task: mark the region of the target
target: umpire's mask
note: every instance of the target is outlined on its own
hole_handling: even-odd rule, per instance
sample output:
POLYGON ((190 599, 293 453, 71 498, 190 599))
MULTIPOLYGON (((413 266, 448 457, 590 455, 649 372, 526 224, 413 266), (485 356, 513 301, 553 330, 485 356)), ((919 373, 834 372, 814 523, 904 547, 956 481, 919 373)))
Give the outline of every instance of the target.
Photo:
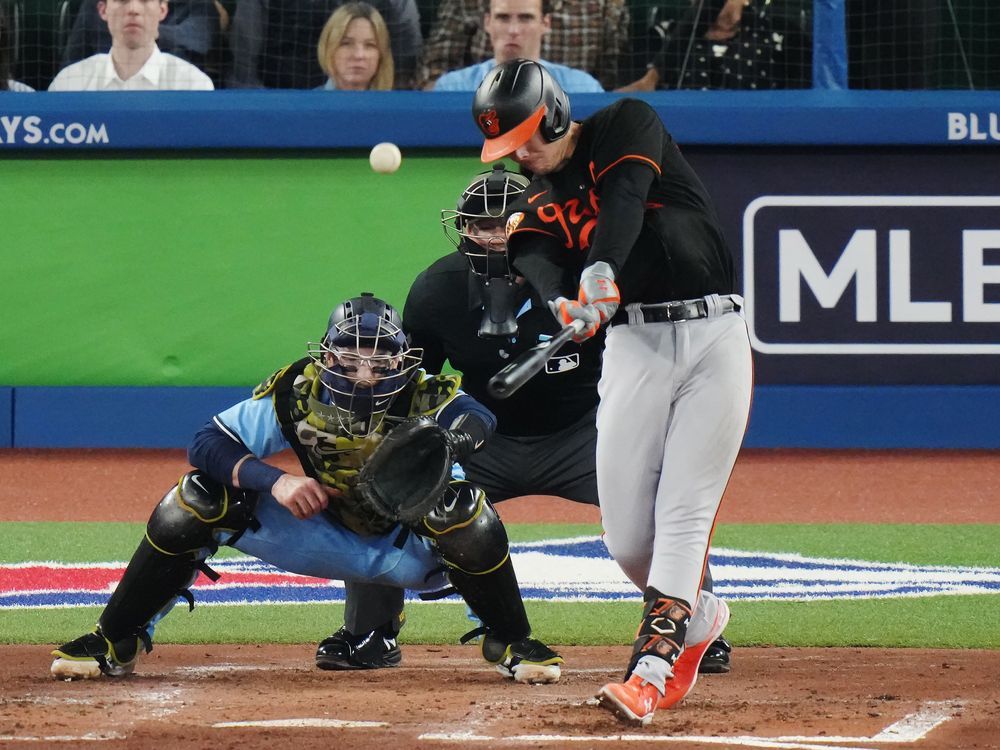
POLYGON ((460 196, 455 209, 442 209, 441 220, 447 237, 468 260, 472 272, 477 278, 482 292, 484 312, 479 331, 480 337, 509 337, 517 332, 514 304, 517 288, 508 259, 505 226, 513 204, 528 186, 530 180, 521 174, 507 170, 503 164, 496 164, 491 171, 476 175, 460 196))

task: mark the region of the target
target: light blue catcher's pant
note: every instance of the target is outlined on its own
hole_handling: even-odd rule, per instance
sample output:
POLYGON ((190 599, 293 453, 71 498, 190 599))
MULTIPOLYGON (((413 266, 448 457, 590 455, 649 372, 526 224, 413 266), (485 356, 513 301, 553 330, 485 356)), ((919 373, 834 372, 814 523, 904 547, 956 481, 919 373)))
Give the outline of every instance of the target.
POLYGON ((401 530, 398 525, 384 535, 362 536, 355 534, 321 513, 304 520, 297 519, 271 496, 261 494, 254 514, 262 526, 256 531, 248 530, 233 546, 237 549, 289 572, 321 578, 388 584, 412 590, 440 590, 448 585, 441 560, 427 539, 414 533, 408 533, 401 548, 394 546, 401 530))
MULTIPOLYGON (((402 530, 398 525, 383 535, 363 536, 357 535, 321 513, 304 520, 297 519, 270 495, 261 493, 254 514, 261 526, 257 532, 249 529, 231 546, 240 551, 292 573, 334 580, 371 582, 420 591, 436 591, 448 586, 444 565, 428 539, 411 532, 407 534, 401 547, 394 546, 402 530)), ((153 617, 146 631, 152 640, 156 625, 181 599, 172 599, 170 603, 153 617)), ((227 534, 218 540, 223 545, 229 538, 227 534)), ((197 577, 197 570, 192 577, 191 585, 197 577)), ((209 550, 205 549, 202 554, 207 557, 209 550)))

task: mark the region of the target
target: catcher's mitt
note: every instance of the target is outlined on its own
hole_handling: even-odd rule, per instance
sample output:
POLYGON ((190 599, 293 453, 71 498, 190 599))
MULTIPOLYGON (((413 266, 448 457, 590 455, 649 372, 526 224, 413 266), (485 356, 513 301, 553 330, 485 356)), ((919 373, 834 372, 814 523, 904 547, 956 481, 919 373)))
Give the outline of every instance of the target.
POLYGON ((452 456, 445 431, 432 417, 419 417, 402 422, 384 438, 360 470, 355 493, 361 504, 384 518, 405 523, 413 523, 424 517, 440 500, 451 478, 452 456))

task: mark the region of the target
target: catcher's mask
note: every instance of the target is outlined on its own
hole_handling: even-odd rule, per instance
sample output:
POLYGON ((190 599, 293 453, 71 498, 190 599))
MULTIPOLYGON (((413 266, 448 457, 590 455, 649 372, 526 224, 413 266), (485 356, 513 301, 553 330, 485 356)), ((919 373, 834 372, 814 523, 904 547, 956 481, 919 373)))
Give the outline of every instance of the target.
POLYGON ((309 355, 322 371, 321 382, 329 394, 341 431, 353 437, 364 437, 377 431, 397 395, 405 388, 421 361, 422 350, 411 348, 403 331, 400 316, 392 306, 368 292, 337 305, 330 317, 327 332, 322 342, 309 344, 309 355))
POLYGON ((507 156, 524 144, 538 131, 548 143, 566 136, 571 122, 570 102, 564 91, 547 70, 539 62, 523 59, 517 59, 498 65, 488 73, 475 92, 471 115, 485 137, 480 160, 488 163, 507 156))

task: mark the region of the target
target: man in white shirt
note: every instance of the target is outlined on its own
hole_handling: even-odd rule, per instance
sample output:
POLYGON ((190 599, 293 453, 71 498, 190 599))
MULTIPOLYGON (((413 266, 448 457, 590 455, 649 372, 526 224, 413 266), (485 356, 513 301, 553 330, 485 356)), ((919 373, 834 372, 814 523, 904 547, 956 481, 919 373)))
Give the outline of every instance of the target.
POLYGON ((100 0, 97 5, 100 16, 108 25, 112 40, 111 53, 94 55, 61 70, 49 87, 49 91, 119 91, 180 90, 213 90, 214 86, 209 77, 195 66, 177 57, 160 51, 155 43, 160 22, 165 18, 168 9, 167 0, 100 0))

